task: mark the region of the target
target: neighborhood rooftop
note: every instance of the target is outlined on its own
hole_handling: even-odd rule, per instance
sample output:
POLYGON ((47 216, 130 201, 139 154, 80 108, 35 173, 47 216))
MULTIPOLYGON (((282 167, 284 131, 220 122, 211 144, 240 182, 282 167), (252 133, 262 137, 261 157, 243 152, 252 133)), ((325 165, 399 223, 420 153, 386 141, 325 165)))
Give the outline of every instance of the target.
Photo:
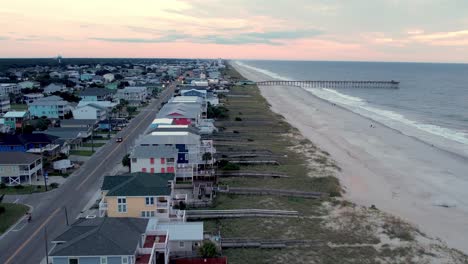
POLYGON ((174 174, 170 173, 159 173, 155 174, 145 173, 135 173, 131 174, 114 176, 105 176, 103 181, 102 190, 108 190, 108 196, 132 196, 165 195, 171 195, 171 188, 169 184, 169 181, 174 179, 174 174))
POLYGON ((140 218, 109 218, 80 219, 76 222, 67 230, 55 239, 56 245, 50 254, 52 256, 82 256, 119 255, 133 255, 143 234, 147 228, 148 220, 140 218))

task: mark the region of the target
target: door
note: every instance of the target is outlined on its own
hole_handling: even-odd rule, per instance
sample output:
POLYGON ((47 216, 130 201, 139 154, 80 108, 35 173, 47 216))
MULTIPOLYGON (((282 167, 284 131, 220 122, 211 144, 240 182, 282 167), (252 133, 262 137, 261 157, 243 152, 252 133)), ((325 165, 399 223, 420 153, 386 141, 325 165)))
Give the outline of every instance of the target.
POLYGON ((69 258, 69 263, 67 264, 79 264, 79 262, 77 258, 69 258))

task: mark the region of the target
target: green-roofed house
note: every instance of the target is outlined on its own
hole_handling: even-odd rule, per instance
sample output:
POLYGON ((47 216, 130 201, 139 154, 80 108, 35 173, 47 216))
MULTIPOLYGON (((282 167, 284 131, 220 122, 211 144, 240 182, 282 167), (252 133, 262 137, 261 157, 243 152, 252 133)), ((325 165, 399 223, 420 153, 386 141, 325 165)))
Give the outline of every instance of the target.
POLYGON ((155 217, 162 220, 185 220, 185 212, 181 210, 176 210, 172 207, 186 201, 187 195, 177 195, 173 194, 173 189, 174 173, 132 173, 130 174, 111 176, 105 176, 101 189, 102 193, 102 198, 99 207, 100 216, 117 217, 132 217, 151 218, 155 217))

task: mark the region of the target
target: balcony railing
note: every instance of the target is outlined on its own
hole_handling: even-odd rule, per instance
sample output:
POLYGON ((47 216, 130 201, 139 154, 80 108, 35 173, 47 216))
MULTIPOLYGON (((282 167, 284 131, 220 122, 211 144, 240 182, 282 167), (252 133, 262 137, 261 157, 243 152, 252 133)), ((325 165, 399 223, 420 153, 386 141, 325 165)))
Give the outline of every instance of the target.
POLYGON ((166 208, 170 205, 169 204, 166 200, 166 202, 161 202, 157 201, 156 203, 156 207, 159 208, 166 208))
POLYGON ((102 217, 103 217, 107 214, 108 206, 107 202, 103 201, 102 200, 99 204, 99 216, 102 217))

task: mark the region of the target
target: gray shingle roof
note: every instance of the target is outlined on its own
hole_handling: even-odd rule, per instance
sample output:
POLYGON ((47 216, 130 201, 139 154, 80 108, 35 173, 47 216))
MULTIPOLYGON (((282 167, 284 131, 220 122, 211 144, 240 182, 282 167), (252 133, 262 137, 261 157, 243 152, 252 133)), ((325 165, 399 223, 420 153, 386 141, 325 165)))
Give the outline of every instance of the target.
POLYGON ((107 89, 103 88, 88 88, 78 94, 81 96, 106 96, 104 95, 112 94, 113 92, 107 89))
POLYGON ((147 173, 132 173, 132 174, 113 176, 105 176, 101 190, 108 190, 107 196, 146 196, 171 195, 171 188, 169 184, 169 181, 174 179, 174 173, 157 173, 153 174, 147 173))
POLYGON ((38 159, 41 159, 41 157, 42 156, 33 154, 21 152, 0 152, 0 164, 30 164, 38 159))
POLYGON ((183 103, 167 103, 162 107, 157 115, 158 118, 171 117, 179 117, 177 116, 171 116, 172 113, 178 113, 185 117, 190 118, 197 118, 202 112, 202 108, 201 104, 197 104, 193 103, 189 104, 183 103))
POLYGON ((85 219, 81 219, 74 223, 70 228, 52 241, 65 241, 65 243, 59 244, 54 248, 50 255, 53 256, 96 256, 119 255, 134 255, 136 249, 141 238, 141 235, 145 233, 148 222, 148 219, 136 218, 106 218, 85 219))
POLYGON ((173 146, 135 146, 131 154, 131 158, 165 158, 176 157, 178 152, 178 150, 173 146))

